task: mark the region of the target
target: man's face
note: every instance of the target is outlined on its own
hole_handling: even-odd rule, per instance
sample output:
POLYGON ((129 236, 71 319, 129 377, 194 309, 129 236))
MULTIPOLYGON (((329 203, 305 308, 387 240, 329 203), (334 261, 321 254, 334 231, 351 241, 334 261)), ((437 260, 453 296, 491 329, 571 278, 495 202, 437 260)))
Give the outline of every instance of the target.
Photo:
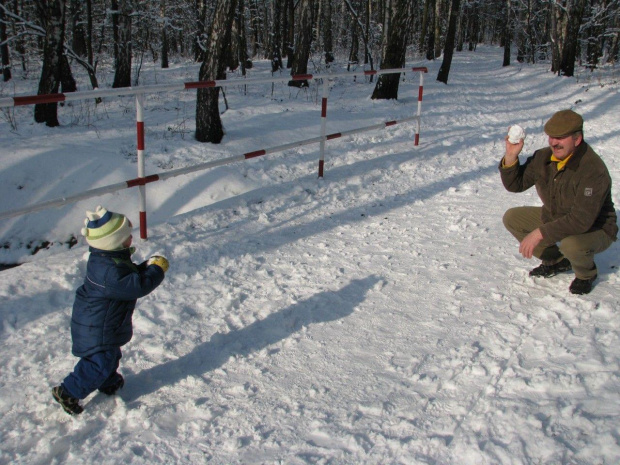
POLYGON ((581 144, 582 138, 581 134, 573 134, 567 136, 563 138, 557 138, 549 136, 548 140, 554 156, 559 160, 563 160, 574 152, 576 147, 581 144))

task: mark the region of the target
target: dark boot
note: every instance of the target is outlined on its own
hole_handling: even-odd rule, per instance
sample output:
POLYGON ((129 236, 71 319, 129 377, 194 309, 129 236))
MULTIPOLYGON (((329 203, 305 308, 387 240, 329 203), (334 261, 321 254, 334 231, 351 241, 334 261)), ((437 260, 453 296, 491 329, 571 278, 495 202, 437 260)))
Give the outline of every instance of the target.
POLYGON ((569 288, 570 293, 577 295, 582 295, 587 294, 591 292, 593 286, 593 282, 596 280, 597 276, 595 275, 594 277, 587 279, 583 279, 575 278, 571 284, 569 288))
POLYGON ((69 415, 75 415, 79 414, 83 412, 83 407, 79 403, 79 399, 72 397, 64 390, 62 386, 57 386, 52 389, 52 393, 53 397, 62 407, 69 415))
POLYGON ((561 261, 553 265, 546 265, 542 264, 537 267, 533 269, 529 272, 529 276, 534 277, 541 277, 548 278, 556 275, 560 273, 570 271, 572 268, 571 264, 569 260, 564 257, 561 261))
POLYGON ((124 386, 124 380, 122 376, 123 375, 118 374, 118 379, 114 384, 99 389, 99 391, 107 395, 112 395, 116 394, 116 392, 124 386))

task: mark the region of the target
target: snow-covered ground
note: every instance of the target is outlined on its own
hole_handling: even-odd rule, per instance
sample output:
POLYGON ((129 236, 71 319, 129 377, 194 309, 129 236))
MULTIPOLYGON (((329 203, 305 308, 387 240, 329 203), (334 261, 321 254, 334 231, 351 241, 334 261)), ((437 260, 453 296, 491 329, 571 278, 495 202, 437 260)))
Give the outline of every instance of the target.
MULTIPOLYGON (((137 304, 134 339, 125 347, 120 369, 127 382, 119 397, 89 396, 82 415, 70 418, 51 398, 50 391, 73 367, 69 326, 74 290, 82 283, 88 251, 82 239, 71 249, 62 243, 79 234, 85 211, 101 204, 129 215, 137 224, 137 191, 132 189, 48 211, 0 222, 1 262, 27 262, 0 273, 0 463, 33 464, 63 463, 364 464, 617 464, 620 460, 620 288, 618 244, 596 258, 600 277, 591 295, 579 297, 567 293, 572 273, 546 280, 528 278, 528 270, 538 263, 520 257, 516 241, 504 230, 501 218, 507 207, 540 203, 534 191, 516 195, 504 192, 497 170, 508 126, 519 123, 527 132, 524 155, 547 143, 541 126, 557 109, 572 108, 584 115, 586 139, 606 161, 615 183, 614 201, 620 205, 620 101, 617 69, 581 72, 578 78, 558 78, 543 64, 502 66, 502 49, 482 47, 455 55, 448 86, 434 81, 440 62, 410 62, 430 68, 425 83, 420 146, 413 147, 413 123, 328 142, 325 179, 317 180, 318 144, 148 185, 149 241, 139 242, 136 261, 160 252, 172 262, 164 284, 137 304), (24 247, 44 239, 54 244, 34 256, 24 247)), ((131 98, 117 98, 97 107, 89 101, 61 109, 62 127, 53 129, 32 123, 30 107, 0 114, 0 212, 136 177, 135 106, 131 98)), ((231 108, 222 115, 227 132, 223 145, 204 145, 193 141, 194 92, 162 93, 146 99, 147 175, 319 135, 320 93, 315 86, 299 93, 283 85, 246 88, 231 85, 225 93, 231 108)), ((328 133, 409 116, 417 110, 418 75, 410 75, 402 85, 398 102, 370 101, 373 83, 338 79, 330 92, 328 133)), ((197 65, 158 69, 143 69, 144 84, 197 80, 197 65)), ((34 93, 36 80, 15 81, 1 88, 1 95, 34 93)), ((259 63, 250 76, 266 76, 268 63, 259 63)))

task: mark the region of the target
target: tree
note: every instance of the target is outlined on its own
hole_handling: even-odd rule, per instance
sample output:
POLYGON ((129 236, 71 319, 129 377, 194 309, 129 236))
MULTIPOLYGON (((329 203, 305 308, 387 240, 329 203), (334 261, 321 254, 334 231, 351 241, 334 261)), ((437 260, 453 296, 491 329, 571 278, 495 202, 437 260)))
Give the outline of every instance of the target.
POLYGON ((512 7, 512 0, 506 0, 506 13, 504 19, 505 19, 503 40, 504 42, 504 53, 503 66, 509 66, 510 64, 511 53, 512 31, 511 23, 512 7))
POLYGON ((3 80, 5 83, 11 79, 11 72, 9 51, 8 47, 5 17, 4 8, 4 0, 0 0, 0 56, 1 60, 0 64, 2 68, 3 80))
MULTIPOLYGON (((38 90, 38 95, 58 93, 62 78, 64 53, 65 30, 64 26, 66 6, 64 0, 36 0, 36 6, 39 18, 45 29, 45 34, 43 50, 43 63, 38 90)), ((57 103, 35 104, 34 118, 37 123, 46 123, 47 126, 54 127, 59 125, 57 110, 57 103)))
MULTIPOLYGON (((314 0, 300 0, 299 6, 300 10, 300 23, 297 31, 291 69, 291 75, 300 75, 307 74, 308 64, 310 53, 310 48, 312 40, 312 14, 314 6, 314 0)), ((308 87, 308 80, 292 80, 288 82, 288 86, 299 87, 308 87)))
POLYGON ((132 43, 132 23, 131 14, 132 0, 111 0, 114 46, 115 74, 112 88, 131 87, 131 82, 132 43))
MULTIPOLYGON (((391 4, 386 7, 386 31, 381 64, 380 69, 386 69, 401 68, 405 65, 406 45, 406 40, 410 23, 410 18, 408 14, 408 0, 392 0, 391 4)), ((371 97, 373 99, 397 99, 400 76, 400 74, 386 74, 379 76, 375 88, 371 97)))
POLYGON ((574 76, 574 67, 577 54, 579 35, 579 31, 585 6, 586 0, 573 0, 569 2, 568 20, 566 27, 565 42, 563 47, 559 73, 565 76, 574 76))
POLYGON ((452 0, 449 18, 449 24, 445 42, 442 64, 438 72, 437 81, 447 84, 454 50, 455 42, 457 20, 460 13, 460 0, 452 0))
POLYGON ((167 32, 168 26, 168 20, 166 14, 166 0, 160 0, 160 13, 162 22, 161 33, 161 68, 165 69, 169 67, 168 50, 169 45, 167 32))
MULTIPOLYGON (((230 36, 235 13, 237 8, 237 0, 219 0, 216 6, 215 15, 208 36, 207 48, 204 59, 199 72, 199 81, 225 79, 225 71, 227 47, 230 41, 230 36)), ((218 103, 220 88, 197 89, 196 115, 196 139, 201 142, 220 143, 224 135, 223 127, 220 116, 218 103)))
POLYGON ((283 8, 283 0, 274 0, 272 6, 273 38, 271 42, 270 58, 271 60, 271 69, 273 73, 283 69, 282 50, 282 30, 283 8))

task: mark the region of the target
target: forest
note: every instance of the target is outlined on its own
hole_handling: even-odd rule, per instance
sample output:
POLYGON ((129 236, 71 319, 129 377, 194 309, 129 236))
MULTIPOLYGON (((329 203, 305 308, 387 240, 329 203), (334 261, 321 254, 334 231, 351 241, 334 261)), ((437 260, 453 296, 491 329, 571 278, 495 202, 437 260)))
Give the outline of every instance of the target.
MULTIPOLYGON (((0 0, 0 49, 3 81, 39 75, 38 95, 77 91, 72 69, 82 66, 88 74, 92 88, 98 88, 97 69, 103 62, 114 68, 113 88, 140 85, 140 69, 148 59, 166 69, 172 62, 189 59, 201 64, 198 80, 225 79, 227 72, 233 71, 244 75, 255 60, 270 60, 272 72, 295 74, 324 72, 335 65, 350 70, 361 66, 369 70, 403 67, 408 57, 443 61, 436 80, 447 83, 453 54, 464 50, 475 51, 477 44, 493 44, 504 48, 503 66, 511 65, 511 57, 523 63, 549 62, 549 71, 562 76, 573 76, 576 65, 592 69, 614 63, 619 59, 620 0, 175 0, 0 0)), ((218 143, 223 136, 218 107, 219 89, 198 89, 196 115, 196 140, 218 143)), ((372 98, 398 98, 398 75, 383 75, 377 81, 372 98)), ((35 105, 34 120, 52 127, 59 125, 56 102, 35 105)), ((289 86, 305 86, 307 82, 290 80, 289 86)))

